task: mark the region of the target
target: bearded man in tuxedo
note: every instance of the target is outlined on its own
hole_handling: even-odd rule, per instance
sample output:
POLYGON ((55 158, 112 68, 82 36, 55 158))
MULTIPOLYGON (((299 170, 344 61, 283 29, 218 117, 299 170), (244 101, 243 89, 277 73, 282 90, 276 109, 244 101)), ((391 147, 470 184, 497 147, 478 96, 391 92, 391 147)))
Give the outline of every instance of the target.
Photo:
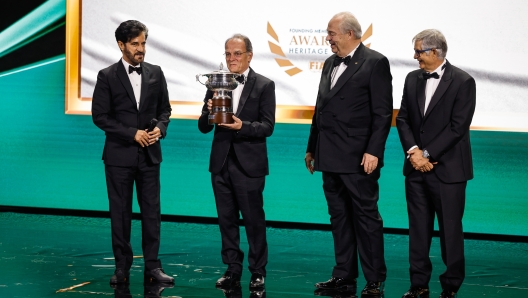
POLYGON ((160 165, 162 158, 160 140, 165 138, 171 112, 166 81, 160 66, 150 64, 144 61, 148 34, 148 28, 142 23, 133 19, 121 23, 115 32, 117 44, 122 53, 122 58, 116 63, 102 70, 98 74, 92 100, 92 116, 94 124, 105 132, 106 138, 103 153, 110 210, 112 234, 112 246, 115 259, 116 270, 110 280, 111 284, 128 283, 133 257, 132 247, 130 247, 133 188, 135 183, 138 203, 141 211, 142 233, 142 244, 144 263, 144 278, 146 282, 173 283, 174 279, 164 273, 158 255, 160 243, 160 165))

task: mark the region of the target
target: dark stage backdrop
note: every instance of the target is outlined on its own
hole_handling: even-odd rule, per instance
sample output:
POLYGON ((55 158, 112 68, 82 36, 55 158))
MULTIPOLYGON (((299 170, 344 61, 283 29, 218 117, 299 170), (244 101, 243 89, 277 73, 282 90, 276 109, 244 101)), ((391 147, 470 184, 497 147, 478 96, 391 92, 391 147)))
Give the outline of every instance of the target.
MULTIPOLYGON (((0 156, 0 205, 108 211, 103 164, 101 160, 104 133, 93 125, 89 115, 70 115, 65 113, 65 80, 66 58, 64 52, 43 48, 34 42, 59 45, 64 50, 64 20, 60 17, 7 55, 0 51, 0 113, 3 143, 0 156)), ((472 131, 471 138, 473 146, 475 179, 469 182, 464 227, 467 232, 528 236, 528 170, 528 134, 520 132, 472 131)), ((274 134, 269 139, 270 176, 266 179, 265 208, 267 220, 307 223, 329 223, 320 174, 309 175, 303 162, 309 128, 306 124, 278 123, 274 134)), ((210 176, 207 170, 212 134, 204 135, 198 131, 195 119, 171 119, 167 137, 163 142, 162 184, 161 191, 163 214, 207 217, 217 217, 210 182, 210 176)), ((386 161, 380 181, 380 211, 388 228, 408 228, 402 169, 403 153, 395 128, 392 128, 387 144, 386 161)), ((57 4, 64 16, 65 1, 26 1, 36 8, 41 4, 57 4)), ((10 6, 14 16, 10 22, 15 22, 32 11, 20 11, 10 6)), ((0 44, 4 44, 3 35, 8 25, 0 22, 0 44)), ((0 20, 10 13, 2 9, 0 20)), ((136 203, 133 210, 139 211, 136 203)))

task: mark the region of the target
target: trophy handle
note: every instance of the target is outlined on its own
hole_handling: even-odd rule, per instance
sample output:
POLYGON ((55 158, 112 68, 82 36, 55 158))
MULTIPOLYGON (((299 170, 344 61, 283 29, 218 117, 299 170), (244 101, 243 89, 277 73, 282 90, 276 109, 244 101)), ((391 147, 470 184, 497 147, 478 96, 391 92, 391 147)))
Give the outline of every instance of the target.
POLYGON ((203 85, 205 86, 205 83, 202 83, 200 80, 200 76, 204 76, 206 75, 198 74, 196 76, 196 81, 197 81, 203 85))

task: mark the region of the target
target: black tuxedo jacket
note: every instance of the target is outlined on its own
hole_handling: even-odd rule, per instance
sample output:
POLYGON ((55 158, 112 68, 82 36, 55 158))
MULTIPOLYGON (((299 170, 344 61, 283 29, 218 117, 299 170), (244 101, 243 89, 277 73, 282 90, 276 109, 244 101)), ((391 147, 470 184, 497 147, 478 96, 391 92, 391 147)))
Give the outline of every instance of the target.
POLYGON ((315 170, 319 171, 339 173, 355 173, 364 171, 361 165, 364 152, 378 157, 378 168, 382 167, 386 140, 390 130, 393 106, 392 95, 392 79, 389 62, 383 55, 360 44, 356 50, 346 69, 338 79, 334 87, 330 89, 334 55, 326 60, 322 71, 318 94, 308 142, 307 151, 311 153, 315 161, 315 170))
MULTIPOLYGON (((159 121, 157 125, 163 137, 165 137, 171 111, 166 81, 162 71, 160 67, 145 62, 141 63, 142 70, 140 104, 138 109, 130 80, 121 60, 99 72, 92 100, 92 114, 93 122, 101 129, 105 131, 106 137, 103 153, 104 164, 115 166, 133 166, 137 164, 138 150, 142 147, 133 139, 137 131, 147 129, 151 119, 155 118, 159 121)), ((159 164, 162 160, 160 141, 144 148, 152 164, 159 164)))
POLYGON ((242 128, 238 132, 217 126, 209 125, 208 120, 209 112, 207 108, 207 101, 213 97, 213 91, 207 91, 204 100, 204 104, 201 115, 198 122, 198 128, 203 133, 207 133, 215 129, 210 158, 209 171, 214 174, 219 173, 221 170, 231 147, 232 146, 241 166, 248 176, 253 177, 261 177, 269 174, 266 138, 272 135, 275 123, 275 111, 276 107, 275 88, 274 82, 263 76, 256 73, 250 68, 235 116, 241 119, 243 123, 242 128))
MULTIPOLYGON (((433 161, 439 162, 433 170, 441 181, 448 183, 463 182, 473 178, 472 158, 470 142, 470 127, 476 104, 476 87, 474 79, 467 73, 446 61, 446 68, 439 84, 424 115, 426 81, 422 76, 423 70, 416 70, 408 74, 406 78, 400 110, 396 119, 398 131, 404 152, 416 145, 421 149, 427 149, 433 161)), ((405 159, 403 172, 407 177, 414 169, 409 161, 405 159)))

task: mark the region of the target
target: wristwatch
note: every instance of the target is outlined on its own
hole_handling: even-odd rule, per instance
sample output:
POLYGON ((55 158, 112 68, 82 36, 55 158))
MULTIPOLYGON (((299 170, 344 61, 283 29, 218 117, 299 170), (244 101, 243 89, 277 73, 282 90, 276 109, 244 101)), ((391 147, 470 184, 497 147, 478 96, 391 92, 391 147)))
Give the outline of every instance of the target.
POLYGON ((424 149, 422 153, 422 156, 425 158, 429 159, 430 157, 430 155, 428 151, 426 150, 428 149, 424 149))

